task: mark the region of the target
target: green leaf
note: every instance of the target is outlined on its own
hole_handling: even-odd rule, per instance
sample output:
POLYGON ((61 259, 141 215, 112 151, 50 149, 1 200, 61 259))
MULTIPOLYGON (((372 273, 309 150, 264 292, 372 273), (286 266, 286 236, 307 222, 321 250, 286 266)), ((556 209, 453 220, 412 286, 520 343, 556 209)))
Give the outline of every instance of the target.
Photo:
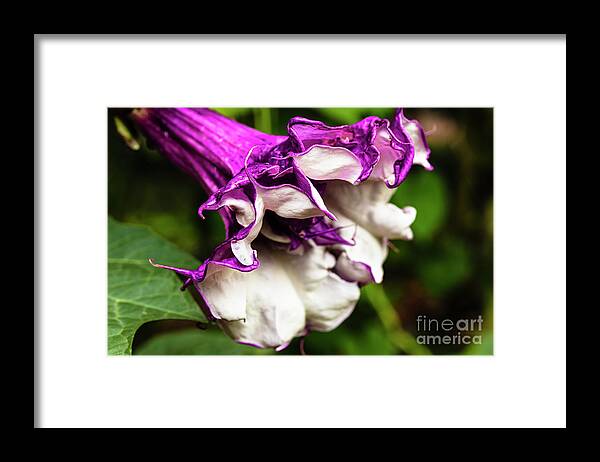
POLYGON ((216 329, 209 329, 204 331, 199 329, 184 329, 176 331, 160 334, 149 339, 134 350, 134 355, 244 355, 271 354, 273 350, 267 349, 260 349, 235 343, 221 331, 216 329))
POLYGON ((366 117, 374 115, 383 118, 391 118, 394 113, 394 109, 390 108, 362 108, 340 107, 330 107, 326 108, 318 108, 317 110, 331 123, 336 125, 343 124, 353 124, 366 117))
POLYGON ((109 216, 108 232, 108 353, 112 355, 131 354, 133 338, 138 328, 146 322, 168 319, 178 319, 200 321, 206 320, 190 293, 178 290, 183 282, 172 272, 155 268, 148 262, 148 258, 153 258, 161 263, 189 268, 200 266, 198 261, 155 233, 149 227, 119 223, 109 216))
POLYGON ((362 108, 354 108, 331 107, 327 108, 319 108, 318 111, 332 121, 332 123, 339 124, 352 124, 357 122, 361 120, 362 112, 362 108))
POLYGON ((469 250, 468 245, 465 241, 451 237, 443 240, 438 248, 436 253, 423 258, 418 262, 417 271, 420 279, 430 292, 437 297, 441 297, 448 291, 465 281, 473 271, 473 267, 469 250))

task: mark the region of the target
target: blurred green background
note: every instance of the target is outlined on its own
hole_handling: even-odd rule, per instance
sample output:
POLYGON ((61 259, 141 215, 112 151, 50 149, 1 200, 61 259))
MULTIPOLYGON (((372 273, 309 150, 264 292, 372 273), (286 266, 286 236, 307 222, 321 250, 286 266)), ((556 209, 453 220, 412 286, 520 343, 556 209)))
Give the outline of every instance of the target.
MULTIPOLYGON (((436 170, 429 172, 416 165, 397 190, 392 201, 400 206, 412 205, 419 211, 413 227, 414 241, 394 241, 397 251, 391 251, 384 265, 384 284, 364 286, 356 311, 339 327, 331 333, 312 333, 306 338, 304 347, 307 354, 470 354, 493 354, 493 112, 492 108, 428 109, 405 108, 406 117, 419 120, 429 133, 428 140, 432 151, 430 159, 436 170), (416 321, 419 314, 434 319, 473 319, 483 315, 483 344, 420 345, 416 340, 418 334, 416 321)), ((206 213, 206 221, 197 217, 197 207, 207 198, 199 185, 142 142, 140 150, 131 150, 119 134, 119 121, 126 118, 124 109, 108 109, 108 214, 120 221, 148 225, 162 236, 203 261, 224 237, 224 229, 218 214, 206 213)), ((208 336, 223 345, 222 354, 263 354, 268 352, 236 345, 215 328, 201 330, 191 321, 162 321, 145 324, 135 335, 133 354, 209 354, 201 341, 208 336)), ((395 110, 384 108, 216 108, 219 112, 265 132, 285 135, 287 121, 294 116, 317 119, 331 125, 353 123, 369 115, 390 118, 395 110)), ((277 354, 299 354, 298 338, 285 350, 277 354)))

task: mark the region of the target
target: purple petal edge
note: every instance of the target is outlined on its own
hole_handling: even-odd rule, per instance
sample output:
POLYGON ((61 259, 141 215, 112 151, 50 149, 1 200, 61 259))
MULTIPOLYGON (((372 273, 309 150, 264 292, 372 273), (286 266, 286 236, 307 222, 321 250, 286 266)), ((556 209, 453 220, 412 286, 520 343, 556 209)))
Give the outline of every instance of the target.
MULTIPOLYGON (((427 137, 425 131, 423 127, 419 121, 415 119, 408 119, 404 114, 403 109, 398 109, 396 115, 395 119, 399 118, 401 126, 406 123, 413 123, 417 126, 419 133, 420 138, 426 151, 425 159, 428 161, 431 153, 431 150, 429 146, 427 141, 427 137)), ((424 167, 429 171, 433 171, 434 169, 433 165, 429 164, 429 167, 424 167)))
POLYGON ((211 310, 209 305, 204 298, 200 285, 206 277, 210 265, 220 266, 236 270, 242 272, 250 272, 260 267, 260 263, 254 254, 252 265, 242 265, 233 254, 231 248, 231 243, 232 239, 228 239, 217 246, 209 258, 206 259, 196 270, 192 270, 181 268, 155 263, 153 259, 149 259, 150 263, 155 267, 169 270, 188 278, 184 284, 183 288, 187 287, 191 281, 204 301, 203 310, 206 316, 211 320, 219 319, 219 316, 211 310))

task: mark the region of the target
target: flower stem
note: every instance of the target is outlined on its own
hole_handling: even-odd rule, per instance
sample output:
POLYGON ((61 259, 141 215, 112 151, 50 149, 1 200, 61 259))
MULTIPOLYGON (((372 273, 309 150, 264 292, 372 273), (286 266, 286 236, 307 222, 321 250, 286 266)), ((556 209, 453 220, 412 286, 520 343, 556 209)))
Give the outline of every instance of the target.
POLYGON ((117 132, 123 139, 129 148, 133 150, 140 150, 140 145, 127 126, 119 117, 115 116, 114 120, 117 132))
POLYGON ((255 128, 260 131, 267 133, 272 133, 272 126, 271 113, 269 108, 254 108, 253 111, 254 116, 255 128))
POLYGON ((431 351, 426 347, 418 343, 411 333, 403 328, 401 321, 392 304, 381 285, 377 284, 371 284, 362 288, 363 293, 366 295, 367 299, 377 314, 392 343, 403 352, 412 355, 430 355, 431 351))

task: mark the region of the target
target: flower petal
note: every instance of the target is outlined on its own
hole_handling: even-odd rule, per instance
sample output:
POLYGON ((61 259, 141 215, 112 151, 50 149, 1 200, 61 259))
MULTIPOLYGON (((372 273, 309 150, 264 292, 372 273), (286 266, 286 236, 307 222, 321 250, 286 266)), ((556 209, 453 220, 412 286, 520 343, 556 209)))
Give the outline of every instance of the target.
POLYGON ((335 218, 327 208, 318 192, 312 186, 310 193, 313 197, 313 200, 303 191, 296 187, 289 185, 283 185, 281 186, 265 188, 258 185, 258 192, 263 197, 265 209, 272 210, 278 215, 285 218, 306 218, 320 216, 324 213, 331 217, 335 218))
POLYGON ((301 117, 294 117, 288 123, 288 133, 298 152, 304 151, 314 145, 319 144, 331 145, 343 143, 350 143, 354 138, 354 133, 350 125, 334 126, 329 126, 320 121, 312 120, 301 117))
POLYGON ((234 216, 238 226, 228 225, 228 236, 233 254, 242 264, 247 266, 252 264, 255 254, 251 246, 252 241, 257 237, 261 230, 262 222, 264 215, 264 204, 262 198, 251 191, 252 185, 248 184, 238 188, 232 187, 229 184, 214 194, 200 207, 199 212, 200 216, 206 210, 219 210, 226 207, 234 216))
MULTIPOLYGON (((227 222, 227 235, 233 253, 242 265, 252 265, 255 255, 251 245, 262 230, 265 211, 270 210, 281 217, 299 220, 324 215, 332 220, 336 218, 327 208, 320 194, 307 177, 294 166, 282 171, 278 165, 269 166, 256 164, 247 168, 211 196, 199 209, 200 216, 206 210, 218 210, 227 209, 235 219, 235 223, 227 222)), ((276 233, 270 233, 270 227, 266 226, 263 232, 272 238, 276 233)))
POLYGON ((293 255, 285 251, 273 249, 261 243, 257 247, 261 257, 261 265, 252 272, 241 272, 231 268, 210 264, 201 281, 196 281, 195 285, 211 313, 225 332, 238 342, 264 348, 284 348, 293 338, 310 330, 327 332, 335 328, 349 316, 356 305, 360 292, 356 284, 344 280, 332 272, 337 260, 325 247, 313 245, 301 255, 293 255))
POLYGON ((372 282, 379 283, 383 280, 383 263, 388 254, 387 245, 387 240, 378 238, 374 236, 362 227, 357 225, 354 238, 355 246, 339 246, 342 251, 337 260, 335 269, 337 274, 347 281, 354 281, 364 285, 372 282))
POLYGON ((150 263, 154 266, 170 270, 187 278, 183 288, 192 282, 205 302, 202 308, 209 319, 221 319, 234 320, 246 318, 245 304, 243 293, 233 290, 241 281, 244 273, 253 271, 259 268, 260 264, 254 251, 252 264, 248 265, 241 264, 231 251, 231 240, 227 240, 216 247, 211 256, 206 260, 195 270, 191 270, 158 264, 151 260, 150 263))
POLYGON ((394 239, 405 239, 408 234, 405 230, 413 223, 416 217, 416 209, 409 207, 400 208, 388 202, 395 191, 389 188, 379 181, 367 181, 354 186, 339 181, 328 183, 326 193, 326 199, 331 208, 336 214, 340 213, 367 230, 376 236, 394 239))
POLYGON ((204 280, 196 284, 200 294, 211 313, 213 318, 218 319, 224 319, 230 321, 241 320, 247 318, 246 304, 246 291, 241 289, 240 285, 244 284, 244 273, 226 267, 211 266, 204 280))
POLYGON ((336 258, 322 246, 314 246, 305 252, 302 257, 288 256, 286 260, 287 269, 303 302, 306 313, 306 326, 308 330, 326 332, 333 330, 351 314, 360 296, 360 291, 357 285, 342 279, 332 271, 336 263, 336 258))
POLYGON ((300 168, 307 177, 316 180, 342 180, 351 183, 357 182, 362 174, 363 168, 361 163, 357 156, 347 149, 340 147, 334 147, 319 145, 313 145, 305 152, 295 158, 296 165, 300 168))
POLYGON ((295 165, 281 171, 275 175, 268 172, 257 177, 248 169, 248 177, 255 187, 258 194, 263 198, 265 209, 274 211, 277 215, 287 218, 305 218, 325 215, 332 219, 336 218, 327 208, 320 194, 310 180, 295 165))
POLYGON ((414 155, 414 146, 411 139, 406 131, 398 124, 393 124, 389 127, 383 127, 378 130, 374 144, 380 154, 380 159, 374 167, 370 179, 379 179, 384 181, 388 188, 395 188, 405 179, 413 163, 414 155))
POLYGON ((427 142, 424 129, 418 121, 409 119, 405 117, 403 111, 398 111, 395 118, 395 122, 401 125, 404 130, 408 133, 414 145, 414 159, 413 163, 418 164, 429 170, 433 170, 433 166, 429 163, 430 149, 427 142))
POLYGON ((260 269, 251 273, 241 274, 243 278, 243 283, 232 284, 229 280, 229 291, 244 292, 246 304, 245 308, 246 314, 245 320, 231 322, 219 321, 219 326, 237 342, 264 348, 276 348, 286 345, 296 336, 300 335, 304 331, 305 325, 305 312, 303 304, 289 275, 277 257, 276 252, 261 248, 261 265, 260 269))
POLYGON ((328 146, 345 149, 351 152, 360 163, 363 171, 355 181, 362 181, 368 178, 372 171, 374 165, 378 162, 380 154, 374 145, 377 129, 388 124, 386 120, 375 117, 368 117, 354 124, 333 127, 317 121, 296 117, 288 122, 289 144, 289 149, 302 154, 314 146, 328 146))

